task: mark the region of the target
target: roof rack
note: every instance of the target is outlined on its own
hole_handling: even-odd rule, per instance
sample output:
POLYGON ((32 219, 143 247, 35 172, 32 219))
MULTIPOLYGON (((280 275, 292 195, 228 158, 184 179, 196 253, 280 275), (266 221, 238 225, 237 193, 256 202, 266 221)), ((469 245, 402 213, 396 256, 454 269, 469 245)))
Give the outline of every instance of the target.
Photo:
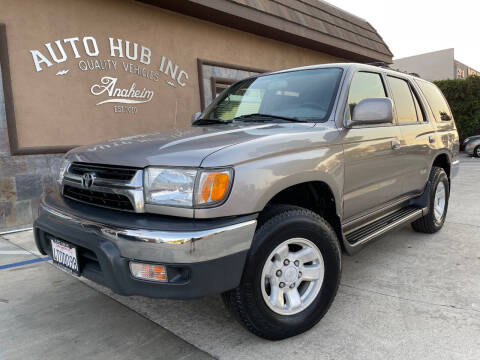
POLYGON ((391 68, 388 63, 382 62, 370 62, 372 63, 367 63, 367 65, 375 66, 388 69, 394 71, 409 75, 420 78, 422 77, 417 73, 404 71, 403 70, 391 68))
POLYGON ((375 62, 367 63, 367 65, 375 66, 384 68, 388 68, 390 69, 389 65, 387 63, 379 61, 375 62))

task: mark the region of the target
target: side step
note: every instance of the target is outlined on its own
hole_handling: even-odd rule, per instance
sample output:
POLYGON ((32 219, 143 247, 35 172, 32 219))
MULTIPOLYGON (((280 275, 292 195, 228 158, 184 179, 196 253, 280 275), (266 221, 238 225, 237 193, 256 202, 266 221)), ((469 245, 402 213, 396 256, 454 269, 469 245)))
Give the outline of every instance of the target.
POLYGON ((345 234, 346 239, 351 245, 356 246, 367 242, 397 227, 415 220, 423 216, 424 209, 416 207, 410 206, 398 210, 387 215, 379 219, 369 223, 359 228, 352 230, 345 234))

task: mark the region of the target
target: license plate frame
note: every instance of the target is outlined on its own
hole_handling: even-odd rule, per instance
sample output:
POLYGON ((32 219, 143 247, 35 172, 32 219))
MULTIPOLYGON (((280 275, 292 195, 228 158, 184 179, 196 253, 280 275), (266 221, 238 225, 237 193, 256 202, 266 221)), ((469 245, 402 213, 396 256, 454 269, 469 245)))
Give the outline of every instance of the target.
POLYGON ((76 276, 80 276, 80 266, 78 260, 78 250, 76 246, 67 242, 54 238, 50 238, 51 245, 52 251, 52 261, 54 265, 60 269, 69 273, 76 276))

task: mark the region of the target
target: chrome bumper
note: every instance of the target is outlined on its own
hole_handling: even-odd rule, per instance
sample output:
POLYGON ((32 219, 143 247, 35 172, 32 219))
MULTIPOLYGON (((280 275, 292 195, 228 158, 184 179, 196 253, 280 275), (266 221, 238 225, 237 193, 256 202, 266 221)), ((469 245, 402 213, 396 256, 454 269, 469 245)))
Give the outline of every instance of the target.
POLYGON ((121 228, 115 227, 81 218, 51 207, 42 201, 39 210, 39 216, 46 216, 57 222, 61 222, 89 234, 110 240, 117 246, 122 257, 146 261, 168 263, 193 263, 207 261, 246 251, 250 248, 255 230, 257 221, 251 220, 231 225, 208 230, 179 232, 121 228))

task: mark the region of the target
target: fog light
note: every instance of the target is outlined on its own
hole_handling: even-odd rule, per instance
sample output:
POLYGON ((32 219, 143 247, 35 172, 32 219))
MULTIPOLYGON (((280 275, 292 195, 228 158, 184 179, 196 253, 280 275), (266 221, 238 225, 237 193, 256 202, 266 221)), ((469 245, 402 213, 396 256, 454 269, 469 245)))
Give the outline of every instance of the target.
POLYGON ((149 264, 138 263, 134 262, 129 262, 131 274, 135 277, 139 279, 155 281, 166 282, 168 281, 167 276, 166 267, 161 265, 149 264))

